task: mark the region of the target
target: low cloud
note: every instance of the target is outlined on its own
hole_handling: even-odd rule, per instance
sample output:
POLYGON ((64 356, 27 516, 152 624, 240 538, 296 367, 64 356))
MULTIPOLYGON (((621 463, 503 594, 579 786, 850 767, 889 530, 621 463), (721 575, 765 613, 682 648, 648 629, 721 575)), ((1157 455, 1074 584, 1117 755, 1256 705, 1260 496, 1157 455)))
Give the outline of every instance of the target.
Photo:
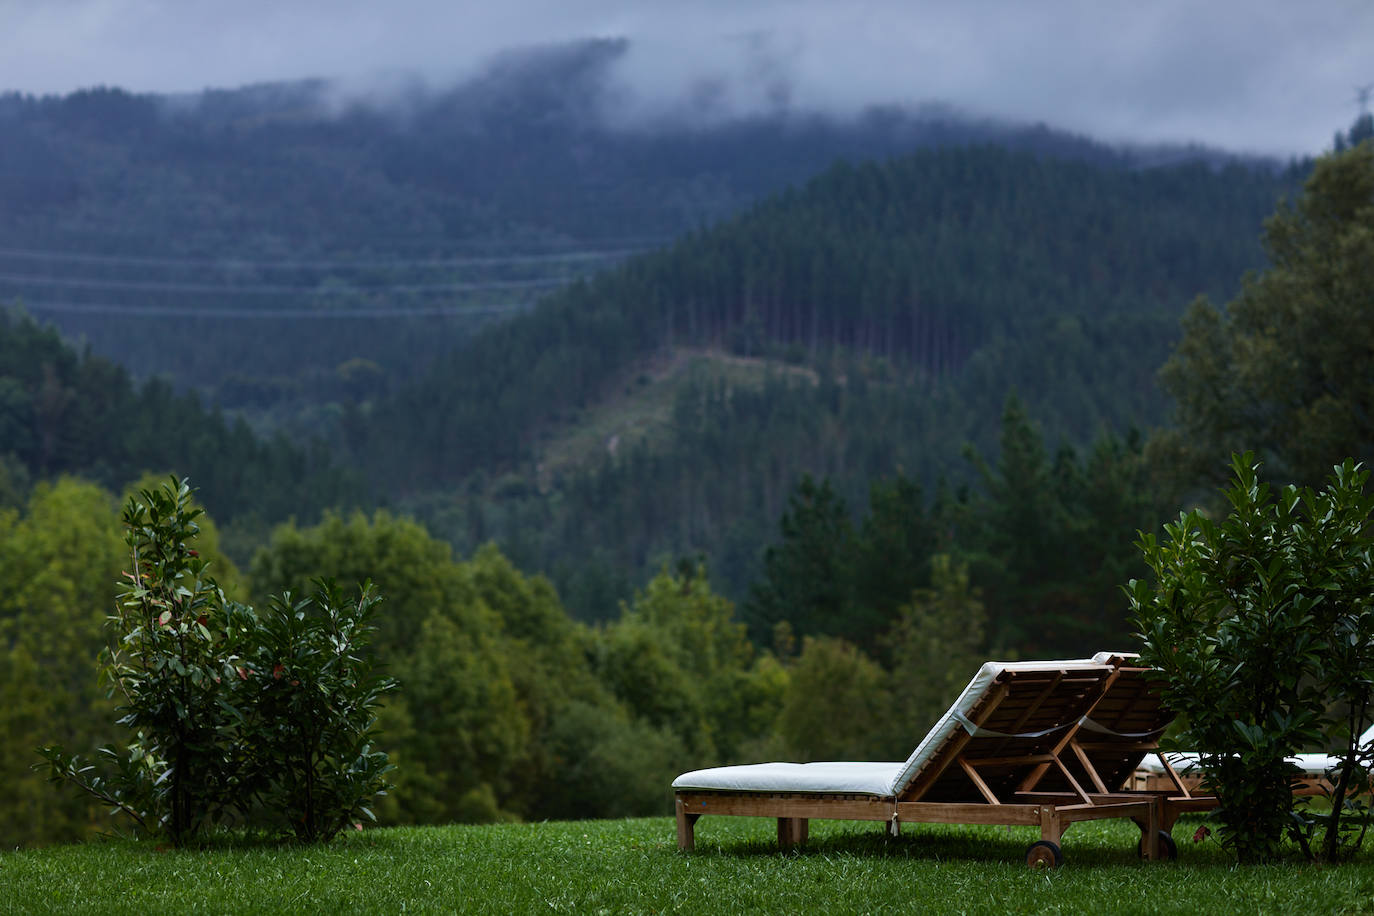
POLYGON ((1355 117, 1354 86, 1374 81, 1374 5, 1362 0, 1319 0, 1305 4, 1256 4, 1247 0, 1170 0, 1135 4, 1058 0, 1029 4, 999 0, 971 0, 958 4, 871 0, 838 4, 825 0, 700 0, 691 4, 653 0, 516 0, 484 5, 418 0, 238 0, 0 0, 0 88, 35 93, 64 92, 95 85, 116 85, 135 91, 176 92, 318 76, 338 78, 351 94, 379 97, 417 73, 433 86, 472 78, 502 49, 596 38, 630 40, 613 74, 618 116, 642 120, 674 112, 716 117, 790 108, 845 113, 873 104, 947 104, 975 114, 1021 121, 1041 121, 1109 140, 1201 142, 1242 151, 1288 155, 1316 152, 1355 117))

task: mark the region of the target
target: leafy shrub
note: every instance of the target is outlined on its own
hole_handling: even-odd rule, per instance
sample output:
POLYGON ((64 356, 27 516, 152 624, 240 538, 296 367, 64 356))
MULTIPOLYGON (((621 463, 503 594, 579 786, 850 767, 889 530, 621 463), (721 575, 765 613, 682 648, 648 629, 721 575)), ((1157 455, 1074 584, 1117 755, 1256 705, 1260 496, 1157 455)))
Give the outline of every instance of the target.
POLYGON ((246 695, 238 707, 247 712, 241 731, 250 748, 248 767, 256 773, 252 782, 264 811, 276 820, 284 820, 298 838, 308 841, 327 840, 360 816, 374 819, 368 800, 385 790, 389 755, 373 748, 371 731, 382 695, 396 685, 375 675, 370 658, 359 651, 367 644, 379 599, 365 583, 356 601, 347 601, 332 581, 317 579, 315 596, 293 603, 289 593, 272 599, 267 612, 259 617, 252 650, 244 655, 239 692, 246 695))
POLYGON ((139 827, 183 846, 207 826, 222 821, 284 823, 301 839, 322 841, 359 816, 370 816, 367 801, 386 790, 387 756, 371 748, 376 705, 395 683, 375 676, 361 652, 370 638, 377 599, 365 585, 357 602, 343 602, 332 583, 318 582, 316 597, 292 604, 289 594, 274 600, 266 615, 226 599, 193 545, 198 529, 189 484, 174 480, 157 490, 143 490, 128 501, 122 514, 132 564, 111 621, 118 639, 106 653, 103 677, 121 700, 118 723, 135 734, 124 748, 101 747, 99 768, 55 745, 41 749, 55 781, 72 783, 132 818, 139 827))
POLYGON ((1153 584, 1133 579, 1126 588, 1144 644, 1142 658, 1163 674, 1162 695, 1185 719, 1176 744, 1198 750, 1207 786, 1218 796, 1219 839, 1244 862, 1274 859, 1286 833, 1313 856, 1308 839, 1314 822, 1294 801, 1292 754, 1322 745, 1328 732, 1348 738, 1340 766, 1332 774, 1334 787, 1322 854, 1333 861, 1342 854, 1342 836, 1357 844, 1361 833, 1348 833, 1349 814, 1362 821, 1367 811, 1350 797, 1368 778, 1355 738, 1369 718, 1374 690, 1374 535, 1370 528, 1374 501, 1363 492, 1368 473, 1349 461, 1338 467, 1321 492, 1288 486, 1275 493, 1260 480, 1252 454, 1232 458, 1233 482, 1224 492, 1233 510, 1219 523, 1194 510, 1165 527, 1166 541, 1144 534, 1138 544, 1156 579, 1153 584))

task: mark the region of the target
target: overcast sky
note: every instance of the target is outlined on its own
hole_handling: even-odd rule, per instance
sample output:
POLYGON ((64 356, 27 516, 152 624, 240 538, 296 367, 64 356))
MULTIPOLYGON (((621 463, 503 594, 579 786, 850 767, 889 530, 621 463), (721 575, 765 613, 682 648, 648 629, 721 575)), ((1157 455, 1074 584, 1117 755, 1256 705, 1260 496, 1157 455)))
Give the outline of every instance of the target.
POLYGON ((503 48, 595 37, 625 37, 632 43, 617 76, 645 111, 679 106, 704 86, 714 87, 739 112, 786 97, 793 106, 845 111, 873 103, 947 103, 974 114, 1048 123, 1108 140, 1197 141, 1239 151, 1288 155, 1320 152, 1356 116, 1355 87, 1374 83, 1374 0, 962 0, 940 3, 911 0, 37 0, 0 0, 0 89, 44 95, 104 84, 137 91, 176 92, 314 76, 347 78, 349 85, 364 87, 378 74, 417 70, 433 81, 461 79, 503 48))

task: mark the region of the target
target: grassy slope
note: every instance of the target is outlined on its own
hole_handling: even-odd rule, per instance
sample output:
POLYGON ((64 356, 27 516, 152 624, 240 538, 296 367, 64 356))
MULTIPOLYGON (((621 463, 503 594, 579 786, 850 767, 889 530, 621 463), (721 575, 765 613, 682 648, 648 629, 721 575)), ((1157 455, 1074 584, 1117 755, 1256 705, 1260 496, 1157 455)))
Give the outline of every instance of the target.
POLYGON ((617 821, 386 829, 351 835, 326 848, 235 848, 163 853, 149 844, 114 842, 0 854, 0 912, 215 912, 736 913, 740 912, 905 913, 922 911, 988 913, 1171 913, 1368 912, 1374 897, 1374 862, 1369 854, 1340 869, 1289 865, 1235 869, 1216 846, 1189 844, 1187 822, 1175 830, 1184 845, 1177 863, 1145 865, 1135 860, 1136 828, 1120 822, 1077 825, 1064 844, 1068 864, 1055 873, 1032 873, 1020 862, 1026 845, 1036 837, 1027 829, 915 826, 897 841, 884 840, 880 825, 813 822, 811 845, 801 854, 779 854, 773 845, 775 827, 765 819, 707 818, 698 823, 698 853, 678 854, 669 818, 617 821))

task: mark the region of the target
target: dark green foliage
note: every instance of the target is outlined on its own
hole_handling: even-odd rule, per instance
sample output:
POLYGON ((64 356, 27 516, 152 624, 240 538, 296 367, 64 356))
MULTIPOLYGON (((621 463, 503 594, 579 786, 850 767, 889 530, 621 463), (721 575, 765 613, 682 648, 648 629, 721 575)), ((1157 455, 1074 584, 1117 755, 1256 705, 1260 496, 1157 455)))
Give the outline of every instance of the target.
POLYGON ((341 91, 318 80, 168 98, 100 88, 47 99, 0 94, 5 143, 0 150, 0 299, 22 297, 70 334, 147 372, 213 391, 220 402, 295 424, 330 425, 339 420, 313 408, 322 401, 353 405, 342 367, 359 356, 378 364, 383 391, 429 365, 491 320, 481 310, 520 311, 540 290, 520 283, 560 284, 625 249, 650 248, 686 231, 718 221, 765 194, 805 181, 837 160, 890 156, 924 146, 1000 140, 1011 145, 1121 168, 1147 160, 1062 134, 888 110, 842 120, 790 112, 710 124, 669 120, 644 130, 619 124, 612 69, 629 50, 626 42, 596 41, 505 57, 467 82, 436 92, 415 89, 394 104, 338 106, 341 91), (483 263, 511 252, 572 256, 483 263), (215 339, 213 352, 184 346, 188 339, 215 339), (23 255, 32 251, 79 255, 69 261, 23 255), (332 318, 340 310, 369 313, 366 317, 332 318), (499 284, 484 293, 464 289, 473 284, 499 284))
MULTIPOLYGON (((759 547, 786 506, 788 488, 805 473, 829 479, 849 506, 861 506, 870 485, 897 470, 929 489, 942 475, 957 484, 968 478, 958 454, 966 441, 990 455, 998 446, 996 417, 1010 388, 1020 391, 1051 445, 1083 446, 1105 429, 1146 428, 1164 417, 1165 402, 1154 382, 1186 302, 1200 291, 1227 296, 1241 273, 1264 262, 1255 227, 1291 179, 1257 171, 1184 168, 1126 173, 992 149, 927 150, 895 161, 840 167, 720 225, 549 298, 533 313, 481 334, 462 354, 401 389, 347 440, 376 478, 417 480, 413 508, 435 531, 466 550, 492 538, 523 568, 547 571, 576 616, 603 620, 663 558, 706 553, 721 591, 742 603, 762 571, 759 547), (546 444, 627 388, 656 362, 705 351, 721 362, 746 321, 763 336, 758 352, 774 372, 757 386, 734 384, 707 370, 682 386, 668 425, 601 462, 543 477, 546 444), (507 471, 520 474, 524 488, 497 486, 507 471)), ((1128 535, 1117 535, 1111 549, 1128 555, 1128 535)))
POLYGON ((370 806, 388 785, 389 755, 372 747, 377 709, 384 695, 397 685, 375 674, 367 649, 380 599, 366 582, 355 600, 347 600, 333 582, 317 579, 313 596, 294 602, 289 592, 272 599, 267 609, 258 615, 253 650, 242 655, 244 682, 236 688, 248 697, 244 737, 251 764, 263 769, 250 779, 262 811, 305 842, 326 841, 361 817, 376 820, 370 806))
POLYGON ((1332 465, 1349 455, 1366 461, 1374 456, 1374 376, 1367 370, 1374 362, 1374 144, 1368 141, 1346 151, 1321 158, 1294 205, 1281 207, 1266 223, 1265 240, 1272 266, 1247 280, 1240 294, 1220 312, 1205 299, 1196 300, 1184 320, 1184 335, 1159 377, 1176 402, 1175 425, 1151 444, 1157 463, 1169 471, 1178 490, 1214 481, 1225 456, 1234 451, 1255 450, 1275 477, 1315 485, 1332 465))
MULTIPOLYGON (((1342 823, 1350 793, 1367 786, 1365 751, 1355 749, 1355 736, 1368 723, 1371 711, 1371 615, 1374 611, 1374 498, 1363 493, 1368 474, 1347 461, 1320 492, 1291 486, 1275 491, 1261 481, 1252 454, 1232 457, 1233 483, 1224 491, 1232 512, 1218 522, 1195 510, 1165 527, 1165 541, 1144 533, 1139 544, 1156 582, 1132 580, 1126 588, 1144 643, 1142 658, 1161 672, 1161 693, 1186 719, 1176 743, 1199 751, 1208 786, 1217 794, 1221 841, 1246 862, 1274 859, 1286 832, 1306 846, 1305 827, 1292 795, 1293 766, 1285 759, 1303 749, 1321 746, 1323 733, 1334 724, 1347 739, 1344 763, 1338 769, 1323 852, 1330 861, 1342 856, 1342 823), (1339 720, 1333 722, 1327 704, 1340 704, 1339 720)), ((1362 805, 1353 811, 1357 819, 1368 814, 1362 805)))
POLYGON ((969 679, 987 659, 986 613, 977 591, 971 584, 967 565, 956 564, 948 554, 931 557, 932 586, 914 591, 900 609, 898 619, 884 637, 886 656, 890 658, 889 691, 893 699, 888 739, 889 754, 907 755, 923 735, 941 717, 969 679))
POLYGON ((1162 512, 1142 455, 1142 444, 1134 434, 1122 439, 1104 432, 1084 455, 1065 445, 1051 459, 1043 436, 1014 394, 1003 409, 1000 454, 994 467, 971 448, 968 453, 984 486, 944 512, 953 525, 952 550, 968 560, 972 578, 982 591, 988 607, 991 646, 1037 657, 1090 654, 1127 637, 1126 611, 1119 597, 1119 582, 1141 570, 1130 532, 1156 527, 1162 512))
POLYGON ((109 777, 110 801, 152 833, 164 834, 175 846, 189 843, 202 828, 222 819, 247 788, 234 758, 237 750, 227 739, 234 724, 234 682, 245 675, 238 654, 255 625, 250 609, 228 603, 191 542, 198 531, 194 521, 203 511, 191 505, 189 485, 174 481, 159 491, 145 491, 127 503, 122 516, 131 557, 125 590, 120 593, 112 623, 118 641, 112 648, 105 676, 122 698, 118 723, 134 734, 117 776, 109 777))
POLYGON ((773 730, 787 677, 771 654, 757 651, 747 638, 744 625, 735 621, 732 603, 712 592, 705 567, 686 564, 677 571, 662 570, 622 611, 620 618, 599 631, 596 670, 602 681, 639 719, 678 736, 688 759, 704 764, 738 760, 773 730))
MULTIPOLYGON (((111 699, 98 683, 99 655, 106 642, 106 623, 130 557, 120 533, 120 501, 93 484, 65 477, 36 484, 18 510, 0 509, 0 693, 7 701, 0 708, 0 772, 11 791, 0 813, 3 842, 31 844, 81 839, 106 818, 98 805, 77 793, 56 793, 32 766, 34 748, 48 742, 87 749, 111 742, 118 734, 111 699)), ((226 588, 232 588, 234 572, 215 545, 214 526, 201 515, 193 547, 219 571, 226 588)))
POLYGON ((390 698, 382 712, 398 762, 397 785, 379 813, 390 820, 422 823, 641 814, 664 810, 666 783, 689 762, 711 763, 718 744, 730 747, 770 724, 766 683, 747 669, 754 651, 729 621, 729 606, 710 594, 706 581, 652 583, 634 622, 600 635, 569 619, 548 580, 523 575, 493 545, 482 547, 467 561, 453 561, 449 548, 413 522, 379 512, 372 517, 331 515, 314 528, 282 527, 253 561, 253 590, 260 595, 323 575, 348 581, 374 569, 389 591, 375 647, 377 663, 404 674, 405 691, 390 698))
POLYGON ((746 612, 756 642, 769 639, 775 626, 786 620, 800 636, 847 632, 852 599, 850 593, 854 534, 847 508, 826 478, 818 484, 807 474, 799 481, 779 522, 780 542, 764 551, 764 578, 752 590, 746 612))
POLYGON ((799 761, 889 759, 909 754, 912 747, 874 747, 885 742, 888 723, 893 713, 884 670, 855 646, 835 637, 824 636, 804 639, 802 650, 791 671, 787 693, 778 720, 778 730, 791 759, 799 761))
POLYGON ((929 584, 928 560, 937 543, 936 522, 928 514, 920 487, 899 473, 890 479, 873 481, 868 494, 868 511, 856 530, 847 509, 828 477, 818 482, 805 474, 794 490, 779 523, 779 540, 764 550, 761 576, 753 585, 742 613, 756 642, 768 644, 777 625, 785 622, 795 636, 836 635, 873 653, 879 646, 879 635, 887 629, 914 589, 929 584))
POLYGON ((981 491, 952 493, 943 485, 928 506, 919 487, 900 474, 871 485, 867 510, 856 529, 832 482, 804 477, 795 489, 742 612, 756 643, 770 645, 773 629, 784 620, 798 636, 826 634, 843 637, 888 664, 884 638, 915 591, 932 587, 930 561, 937 552, 951 554, 978 588, 986 608, 986 644, 1001 653, 1022 652, 1040 657, 1089 654, 1124 640, 1130 631, 1118 583, 1143 569, 1128 532, 1156 526, 1160 514, 1137 439, 1102 435, 1085 455, 1063 446, 1051 462, 1042 435, 1013 396, 1003 412, 1001 456, 992 467, 972 448, 968 453, 984 484, 981 491))
POLYGON ((515 684, 517 667, 503 640, 501 619, 485 602, 466 567, 452 561, 450 548, 413 522, 380 511, 370 518, 358 512, 347 518, 331 513, 314 527, 281 526, 254 558, 251 569, 252 591, 257 596, 301 589, 313 578, 322 577, 349 584, 374 578, 387 584, 387 603, 377 622, 376 661, 390 671, 404 672, 405 690, 388 701, 388 714, 404 723, 393 738, 400 765, 397 788, 387 813, 394 819, 428 821, 496 819, 516 795, 511 776, 529 740, 530 725, 515 684))
POLYGON ((118 723, 133 734, 127 746, 101 748, 102 767, 87 764, 55 745, 42 749, 55 781, 67 781, 131 818, 140 828, 180 846, 192 842, 208 826, 261 813, 307 840, 328 840, 386 788, 387 756, 370 750, 373 710, 381 693, 394 685, 372 677, 356 654, 369 640, 372 597, 365 592, 355 605, 342 604, 332 586, 321 584, 320 599, 293 604, 284 597, 262 618, 250 607, 228 601, 208 571, 208 562, 194 546, 201 509, 192 504, 189 484, 173 480, 158 490, 144 490, 127 502, 122 517, 132 561, 111 622, 117 641, 110 650, 104 674, 121 701, 118 723))
MULTIPOLYGON (((575 99, 596 94, 587 74, 620 52, 604 48, 547 66, 579 75, 557 91, 519 78, 523 63, 417 111, 412 131, 360 110, 333 121, 310 113, 318 86, 210 94, 156 125, 166 133, 139 162, 172 177, 203 206, 133 194, 151 224, 192 232, 186 214, 232 211, 243 225, 204 245, 218 256, 243 256, 241 283, 314 282, 326 290, 396 279, 385 269, 267 274, 260 262, 278 256, 283 238, 307 238, 337 264, 391 257, 385 227, 401 225, 426 254, 445 253, 469 230, 508 246, 551 238, 584 238, 591 222, 675 232, 734 212, 760 192, 794 181, 799 187, 729 221, 551 297, 533 313, 469 339, 451 324, 379 320, 362 326, 303 319, 301 329, 201 318, 159 320, 159 333, 216 337, 213 354, 129 337, 130 320, 112 317, 101 332, 133 359, 138 346, 179 362, 178 380, 228 373, 258 417, 287 400, 315 405, 295 428, 302 437, 318 432, 368 471, 378 493, 408 492, 407 508, 465 553, 494 538, 521 569, 545 571, 581 619, 607 619, 664 558, 705 553, 722 592, 740 601, 760 572, 760 551, 800 474, 829 477, 851 507, 897 468, 928 489, 940 475, 959 476, 958 450, 969 439, 989 454, 996 444, 992 416, 1014 383, 1053 441, 1085 442, 1103 426, 1148 425, 1164 408, 1151 376, 1176 331, 1176 308, 1200 290, 1226 296, 1240 271, 1263 261, 1252 227, 1292 179, 1242 167, 1119 168, 1130 159, 1038 131, 1020 139, 1048 157, 987 147, 947 147, 968 125, 913 124, 896 112, 859 123, 858 136, 822 122, 737 124, 703 135, 563 132, 587 119, 575 99), (747 324, 748 351, 801 370, 753 391, 704 381, 674 413, 671 429, 607 463, 542 480, 542 445, 658 358, 688 347, 717 353, 738 343, 747 324), (841 153, 858 160, 922 145, 927 137, 947 146, 886 162, 838 166, 804 187, 799 183, 841 153), (510 83, 513 95, 496 104, 487 93, 510 83), (472 179, 495 161, 503 178, 472 179), (610 179, 622 166, 636 177, 624 185, 610 179), (497 216, 517 205, 518 226, 497 216)), ((144 459, 140 465, 189 468, 222 520, 257 503, 257 534, 292 512, 308 520, 322 504, 358 500, 345 486, 331 496, 320 453, 257 476, 239 453, 214 440, 199 457, 234 454, 211 469, 173 459, 144 459), (304 482, 303 509, 275 496, 265 477, 304 482)), ((127 109, 118 93, 82 99, 79 118, 54 101, 10 100, 17 133, 55 119, 54 134, 34 129, 45 149, 59 137, 124 144, 127 109)), ((70 188, 83 212, 109 212, 123 176, 70 188)), ((125 236, 111 253, 129 255, 140 240, 125 236)), ((448 265, 445 280, 468 279, 468 266, 448 265)), ((503 281, 528 278, 508 264, 503 281)))
POLYGON ((900 472, 892 477, 873 481, 870 485, 868 511, 856 533, 853 563, 853 587, 856 616, 850 625, 862 641, 868 640, 870 633, 886 628, 892 621, 892 609, 903 605, 919 587, 931 582, 928 559, 938 547, 938 521, 928 510, 921 487, 900 472))
POLYGON ((242 518, 274 522, 295 514, 314 515, 327 505, 359 497, 357 484, 321 450, 299 448, 280 437, 263 442, 243 422, 229 423, 221 413, 204 409, 196 395, 176 393, 165 381, 156 379, 135 386, 127 371, 98 356, 80 356, 49 327, 41 326, 18 310, 0 307, 0 457, 0 477, 50 479, 62 474, 77 474, 117 491, 152 468, 180 467, 190 470, 200 483, 200 498, 226 522, 242 518))

